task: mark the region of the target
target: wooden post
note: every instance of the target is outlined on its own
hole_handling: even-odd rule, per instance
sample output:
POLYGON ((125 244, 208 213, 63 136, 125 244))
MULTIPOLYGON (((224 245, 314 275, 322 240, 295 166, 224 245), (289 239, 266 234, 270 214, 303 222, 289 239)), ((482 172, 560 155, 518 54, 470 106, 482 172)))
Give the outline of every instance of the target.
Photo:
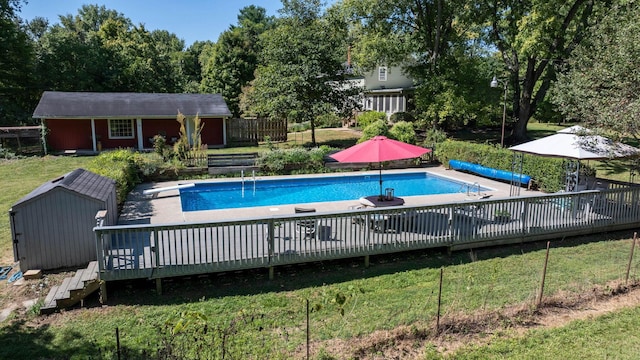
POLYGON ((539 292, 536 303, 536 307, 537 307, 541 306, 544 289, 544 286, 546 277, 547 267, 549 255, 550 241, 548 241, 547 244, 545 260, 543 268, 542 279, 539 292))
POLYGON ((629 275, 634 253, 634 249, 637 237, 637 232, 634 232, 634 234, 631 248, 630 253, 630 255, 626 271, 625 282, 626 285, 628 282, 629 275))
MULTIPOLYGON (((275 237, 275 225, 274 220, 270 219, 268 223, 267 236, 268 251, 269 263, 272 264, 274 259, 275 237)), ((274 266, 270 264, 269 269, 269 280, 274 280, 274 266)))
POLYGON ((116 334, 116 338, 117 354, 117 359, 120 360, 121 358, 120 342, 119 331, 118 327, 117 326, 115 330, 116 334))
POLYGON ((364 262, 365 268, 369 268, 370 264, 370 255, 365 255, 364 260, 364 262))
POLYGON ((107 292, 106 281, 102 280, 100 282, 100 298, 99 300, 101 304, 105 304, 107 301, 107 292))
POLYGON ((310 300, 306 299, 306 359, 308 360, 310 357, 310 316, 309 301, 310 300))
POLYGON ((162 280, 161 278, 157 278, 156 281, 156 290, 158 294, 158 295, 162 295, 162 280))
POLYGON ((437 313, 436 330, 436 334, 440 333, 439 332, 440 319, 441 303, 442 290, 443 276, 443 268, 441 268, 440 271, 439 290, 438 294, 437 313))

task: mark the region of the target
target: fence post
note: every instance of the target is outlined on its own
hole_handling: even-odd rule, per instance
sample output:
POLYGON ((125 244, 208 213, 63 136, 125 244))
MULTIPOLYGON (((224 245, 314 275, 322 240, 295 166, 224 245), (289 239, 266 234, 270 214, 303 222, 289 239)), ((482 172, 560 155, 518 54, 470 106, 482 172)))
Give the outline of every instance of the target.
POLYGON ((116 336, 117 358, 119 360, 121 359, 120 338, 119 333, 119 329, 120 328, 116 327, 115 332, 116 336))
POLYGON ((634 233, 630 254, 629 260, 627 266, 625 280, 625 286, 628 282, 628 280, 630 272, 631 265, 634 253, 634 249, 637 237, 637 232, 634 232, 634 233))
POLYGON ((546 276, 548 260, 549 256, 550 241, 547 242, 546 254, 543 269, 542 278, 539 292, 536 303, 536 307, 539 307, 541 304, 543 295, 546 276))
POLYGON ((438 295, 437 310, 436 330, 436 334, 440 333, 439 332, 440 322, 441 302, 442 289, 443 277, 443 270, 442 266, 440 270, 439 289, 438 295))
POLYGON ((306 359, 310 359, 310 314, 309 303, 309 299, 306 299, 306 359))

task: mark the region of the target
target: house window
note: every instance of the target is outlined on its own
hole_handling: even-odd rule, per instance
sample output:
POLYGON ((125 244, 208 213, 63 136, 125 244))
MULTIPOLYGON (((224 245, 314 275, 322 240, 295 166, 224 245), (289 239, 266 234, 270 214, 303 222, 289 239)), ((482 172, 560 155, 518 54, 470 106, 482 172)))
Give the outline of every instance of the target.
POLYGON ((379 81, 387 81, 387 67, 379 67, 379 81))
POLYGON ((109 138, 114 139, 130 139, 134 138, 134 123, 133 119, 109 119, 109 138))

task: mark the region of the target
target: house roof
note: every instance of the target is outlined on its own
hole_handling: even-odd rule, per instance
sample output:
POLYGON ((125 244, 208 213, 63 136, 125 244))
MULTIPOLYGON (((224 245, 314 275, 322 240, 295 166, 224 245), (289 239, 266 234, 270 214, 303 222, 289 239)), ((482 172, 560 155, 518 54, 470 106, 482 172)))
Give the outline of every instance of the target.
POLYGON ((60 177, 47 182, 43 184, 21 199, 13 205, 14 207, 39 197, 57 188, 62 188, 84 196, 102 201, 106 201, 115 189, 115 182, 111 179, 104 177, 83 169, 79 168, 60 177))
POLYGON ((220 94, 179 94, 157 93, 118 93, 84 92, 67 92, 45 91, 42 96, 33 114, 33 118, 124 118, 129 117, 160 118, 175 117, 180 112, 186 116, 217 117, 230 117, 231 114, 224 100, 220 94))

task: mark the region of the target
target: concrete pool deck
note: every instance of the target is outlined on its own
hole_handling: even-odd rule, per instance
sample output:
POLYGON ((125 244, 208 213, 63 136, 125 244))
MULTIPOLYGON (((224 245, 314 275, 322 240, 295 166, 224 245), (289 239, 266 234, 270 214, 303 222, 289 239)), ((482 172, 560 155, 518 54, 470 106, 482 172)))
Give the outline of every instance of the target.
MULTIPOLYGON (((318 213, 348 210, 351 207, 359 205, 358 199, 343 201, 307 203, 294 204, 231 209, 183 212, 181 206, 179 190, 175 189, 161 192, 155 195, 143 194, 144 190, 176 186, 181 184, 205 182, 224 182, 241 180, 238 178, 211 178, 213 179, 175 181, 152 183, 145 183, 137 186, 128 197, 121 212, 119 224, 169 224, 191 222, 202 222, 249 219, 257 217, 284 216, 296 213, 293 208, 297 206, 315 208, 318 213)), ((385 174, 417 172, 426 172, 471 184, 478 183, 481 187, 491 189, 481 193, 490 195, 489 199, 509 198, 511 188, 509 184, 453 170, 440 167, 412 168, 397 170, 383 170, 383 181, 385 174)), ((476 195, 468 196, 465 189, 461 189, 461 193, 436 195, 413 196, 403 197, 406 206, 413 206, 438 204, 477 199, 476 195)), ((377 170, 362 172, 350 172, 319 174, 312 174, 285 176, 256 176, 257 180, 267 178, 317 177, 356 174, 366 174, 378 176, 377 170)), ((542 193, 521 188, 519 196, 534 196, 542 193)), ((246 188, 251 188, 252 177, 245 177, 246 188)))

